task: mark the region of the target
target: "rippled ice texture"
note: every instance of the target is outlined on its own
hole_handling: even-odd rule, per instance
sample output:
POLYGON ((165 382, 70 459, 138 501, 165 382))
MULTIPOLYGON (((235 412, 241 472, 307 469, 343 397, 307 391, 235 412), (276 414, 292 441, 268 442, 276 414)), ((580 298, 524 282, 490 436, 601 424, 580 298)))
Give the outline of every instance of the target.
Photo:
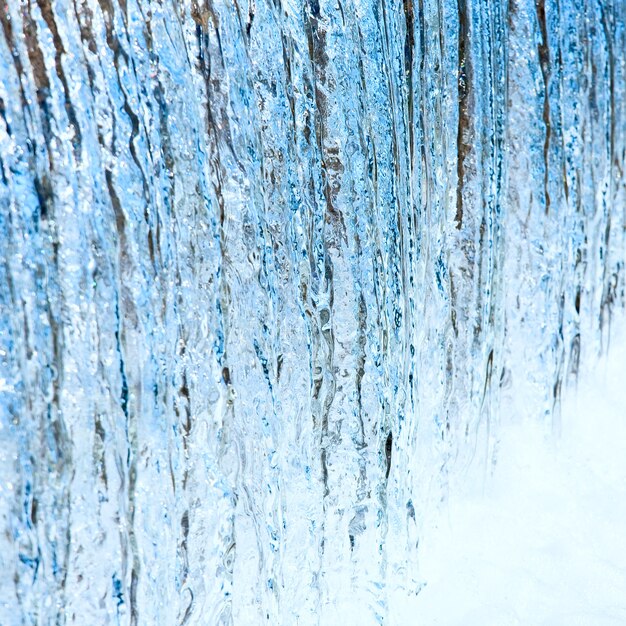
POLYGON ((626 73, 626 2, 608 0, 2 0, 0 7, 0 574, 0 624, 281 625, 402 623, 397 611, 422 588, 418 547, 426 509, 444 495, 449 474, 464 464, 493 462, 500 424, 520 412, 558 426, 560 391, 607 339, 612 309, 624 300, 626 73))

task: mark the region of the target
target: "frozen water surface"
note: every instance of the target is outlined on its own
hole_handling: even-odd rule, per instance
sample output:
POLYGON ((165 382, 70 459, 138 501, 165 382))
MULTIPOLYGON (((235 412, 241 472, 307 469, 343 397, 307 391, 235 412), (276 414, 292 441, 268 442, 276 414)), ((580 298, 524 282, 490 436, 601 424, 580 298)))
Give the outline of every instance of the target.
MULTIPOLYGON (((552 436, 574 432, 560 405, 609 339, 614 313, 624 305, 626 105, 626 2, 615 0, 0 0, 0 625, 244 625, 420 624, 440 587, 426 557, 444 531, 429 524, 469 466, 476 489, 496 460, 513 468, 521 446, 506 440, 510 425, 527 419, 552 436)), ((480 504, 450 499, 451 516, 480 515, 480 504)), ((542 556, 532 551, 517 554, 520 569, 542 556)), ((563 488, 564 508, 585 499, 563 488)), ((584 516, 571 527, 572 534, 590 528, 584 516)), ((500 598, 492 606, 521 611, 500 598)), ((530 577, 529 595, 543 582, 530 577)))

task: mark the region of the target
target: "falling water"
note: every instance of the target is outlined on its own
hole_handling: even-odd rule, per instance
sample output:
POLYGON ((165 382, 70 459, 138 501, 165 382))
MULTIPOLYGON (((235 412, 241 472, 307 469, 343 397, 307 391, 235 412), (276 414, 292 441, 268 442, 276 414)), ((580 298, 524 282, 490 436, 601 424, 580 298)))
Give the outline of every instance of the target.
POLYGON ((215 625, 404 624, 397 611, 420 592, 419 546, 425 510, 443 495, 450 472, 466 463, 493 463, 500 424, 522 413, 559 430, 559 400, 583 362, 608 343, 612 310, 624 303, 626 203, 626 3, 614 0, 0 0, 0 625, 215 625))

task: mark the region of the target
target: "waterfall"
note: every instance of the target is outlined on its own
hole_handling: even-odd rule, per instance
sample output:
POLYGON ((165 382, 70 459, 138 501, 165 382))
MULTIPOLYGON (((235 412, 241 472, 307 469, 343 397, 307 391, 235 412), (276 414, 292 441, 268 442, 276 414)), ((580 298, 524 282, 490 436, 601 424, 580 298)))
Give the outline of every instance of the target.
POLYGON ((472 463, 488 468, 497 457, 498 431, 516 415, 537 419, 559 433, 559 402, 586 363, 609 343, 612 312, 623 306, 626 208, 626 3, 616 0, 3 0, 0 6, 0 425, 0 623, 4 625, 304 625, 399 624, 398 608, 414 601, 423 584, 418 555, 425 511, 445 496, 449 474, 472 463))

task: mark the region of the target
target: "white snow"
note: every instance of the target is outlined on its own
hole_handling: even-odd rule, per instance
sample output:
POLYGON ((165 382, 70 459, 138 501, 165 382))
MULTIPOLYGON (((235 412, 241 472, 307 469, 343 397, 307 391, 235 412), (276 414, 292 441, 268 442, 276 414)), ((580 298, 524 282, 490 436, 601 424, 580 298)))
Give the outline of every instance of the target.
POLYGON ((626 624, 626 333, 611 340, 611 352, 578 386, 578 391, 570 390, 563 407, 561 434, 558 438, 527 422, 511 427, 503 436, 494 476, 478 489, 471 477, 452 489, 448 503, 424 534, 421 557, 421 572, 427 583, 416 601, 416 616, 406 624, 458 626, 605 626, 626 624))

